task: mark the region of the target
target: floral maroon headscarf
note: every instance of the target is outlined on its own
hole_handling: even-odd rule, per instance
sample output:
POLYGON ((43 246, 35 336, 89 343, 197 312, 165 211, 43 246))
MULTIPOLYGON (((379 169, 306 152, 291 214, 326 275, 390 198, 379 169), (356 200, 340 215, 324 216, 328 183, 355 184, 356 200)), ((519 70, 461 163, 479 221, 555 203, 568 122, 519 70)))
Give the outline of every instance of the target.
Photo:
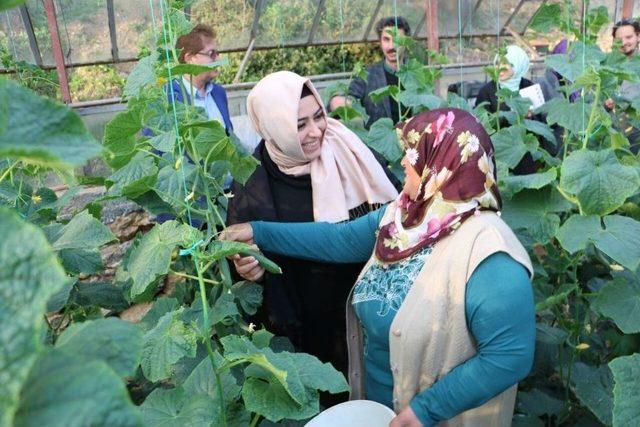
POLYGON ((498 211, 502 205, 496 182, 494 152, 489 135, 473 115, 461 109, 445 108, 421 113, 397 126, 398 137, 406 152, 407 160, 421 177, 421 183, 417 200, 411 200, 404 190, 388 208, 381 222, 375 250, 376 256, 381 262, 397 262, 423 248, 432 245, 455 230, 469 217, 480 210, 498 211))

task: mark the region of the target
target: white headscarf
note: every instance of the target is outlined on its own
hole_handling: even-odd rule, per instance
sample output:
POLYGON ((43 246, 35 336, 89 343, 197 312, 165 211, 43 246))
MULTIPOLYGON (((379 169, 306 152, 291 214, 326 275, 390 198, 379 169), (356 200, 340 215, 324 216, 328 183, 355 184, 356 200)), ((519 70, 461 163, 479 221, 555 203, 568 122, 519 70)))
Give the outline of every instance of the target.
POLYGON ((508 89, 515 92, 520 89, 521 80, 528 71, 530 62, 528 57, 525 51, 516 45, 509 45, 507 48, 507 53, 505 57, 509 63, 513 71, 513 75, 509 79, 498 82, 500 87, 508 89))
POLYGON ((265 141, 268 154, 281 171, 287 174, 297 176, 310 174, 311 178, 314 216, 315 221, 338 222, 349 219, 349 210, 366 203, 373 204, 385 203, 395 199, 398 193, 371 152, 357 136, 339 121, 327 117, 327 127, 324 133, 320 156, 312 160, 307 159, 302 149, 298 134, 297 124, 299 104, 303 85, 307 85, 318 102, 322 106, 322 101, 315 88, 308 79, 288 71, 280 71, 269 75, 260 80, 248 95, 247 102, 247 111, 254 128, 265 141))

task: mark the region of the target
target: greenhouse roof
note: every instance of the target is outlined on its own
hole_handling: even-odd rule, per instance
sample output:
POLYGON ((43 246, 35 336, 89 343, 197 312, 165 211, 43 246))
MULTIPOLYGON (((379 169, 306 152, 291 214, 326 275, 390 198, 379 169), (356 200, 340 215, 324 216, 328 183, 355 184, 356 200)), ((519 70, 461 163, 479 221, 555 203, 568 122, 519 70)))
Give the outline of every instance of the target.
MULTIPOLYGON (((397 14, 407 18, 417 39, 426 39, 429 25, 426 10, 430 2, 437 5, 437 37, 441 39, 476 36, 497 36, 515 32, 523 35, 536 11, 547 0, 461 0, 457 1, 397 0, 196 0, 185 10, 194 21, 210 24, 216 29, 221 51, 245 51, 253 41, 255 49, 295 46, 366 42, 376 40, 375 22, 382 17, 397 14)), ((54 0, 56 19, 66 67, 135 61, 140 48, 151 43, 153 23, 161 15, 160 0, 54 0)), ((15 58, 44 67, 55 67, 55 60, 52 53, 50 31, 46 14, 45 0, 28 0, 24 5, 6 12, 0 18, 0 31, 8 40, 2 44, 15 58)), ((619 17, 623 0, 591 2, 591 8, 603 3, 619 17)))

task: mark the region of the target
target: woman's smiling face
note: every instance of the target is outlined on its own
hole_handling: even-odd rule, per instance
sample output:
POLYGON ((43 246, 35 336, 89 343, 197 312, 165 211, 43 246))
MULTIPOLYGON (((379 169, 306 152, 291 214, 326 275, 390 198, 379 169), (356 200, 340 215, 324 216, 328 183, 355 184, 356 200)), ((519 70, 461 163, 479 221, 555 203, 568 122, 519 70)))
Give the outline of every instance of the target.
POLYGON ((326 129, 327 125, 325 114, 323 109, 314 96, 306 96, 301 98, 299 103, 297 125, 299 139, 303 152, 308 159, 312 160, 316 158, 320 155, 324 133, 326 129))

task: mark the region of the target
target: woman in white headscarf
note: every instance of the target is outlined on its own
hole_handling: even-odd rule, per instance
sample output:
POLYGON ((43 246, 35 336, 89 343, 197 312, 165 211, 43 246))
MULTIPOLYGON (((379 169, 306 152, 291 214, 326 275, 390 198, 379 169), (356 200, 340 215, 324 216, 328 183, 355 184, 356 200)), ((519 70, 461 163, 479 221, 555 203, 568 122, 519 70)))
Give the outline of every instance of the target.
MULTIPOLYGON (((509 45, 505 56, 506 62, 499 65, 502 67, 497 86, 495 81, 491 81, 482 87, 478 94, 475 105, 477 106, 483 103, 489 103, 484 106, 489 112, 496 113, 498 106, 498 100, 497 93, 498 87, 501 89, 507 89, 513 92, 518 92, 519 90, 533 85, 533 82, 524 77, 528 71, 530 62, 526 52, 516 45, 509 45)), ((508 110, 507 106, 503 103, 500 110, 508 110)))
MULTIPOLYGON (((309 80, 292 72, 282 71, 265 76, 253 89, 247 99, 247 110, 254 128, 262 138, 254 154, 261 164, 245 185, 234 183, 228 209, 227 224, 232 224, 256 220, 291 222, 321 221, 340 222, 359 217, 394 199, 397 192, 373 154, 356 135, 338 121, 328 117, 320 97, 309 80)), ((283 270, 283 275, 266 274, 252 258, 234 259, 236 270, 245 279, 255 281, 264 278, 265 305, 257 319, 278 335, 287 336, 299 350, 310 353, 346 372, 346 351, 344 307, 349 292, 362 265, 331 265, 269 254, 283 270)))
MULTIPOLYGON (((498 89, 507 89, 513 92, 517 92, 534 84, 532 81, 524 77, 529 70, 530 61, 525 51, 516 45, 508 45, 505 57, 506 62, 500 64, 502 69, 499 78, 498 82, 490 81, 481 88, 476 99, 475 105, 476 107, 484 103, 484 108, 491 113, 495 113, 498 109, 498 98, 497 93, 498 89)), ((534 160, 531 154, 527 153, 520 162, 512 171, 518 175, 535 173, 539 166, 534 160)), ((556 141, 548 141, 540 136, 540 145, 552 155, 556 155, 558 151, 556 141)), ((542 114, 529 115, 529 119, 546 122, 545 118, 542 114)), ((510 125, 507 119, 503 117, 499 119, 501 128, 506 127, 510 125)), ((500 105, 500 111, 508 111, 510 108, 504 101, 500 105)))

